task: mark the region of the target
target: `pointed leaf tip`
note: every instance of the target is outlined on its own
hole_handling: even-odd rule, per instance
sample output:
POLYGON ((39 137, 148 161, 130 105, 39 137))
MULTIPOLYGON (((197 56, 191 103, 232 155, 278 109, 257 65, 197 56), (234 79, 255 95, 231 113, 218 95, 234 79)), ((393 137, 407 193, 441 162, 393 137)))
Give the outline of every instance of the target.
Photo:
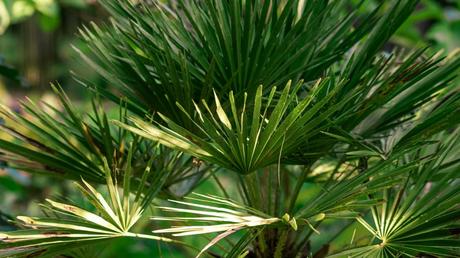
POLYGON ((35 220, 32 219, 32 218, 25 216, 17 216, 16 218, 24 223, 29 224, 34 224, 35 220))
POLYGON ((232 129, 232 126, 230 121, 223 108, 222 107, 218 97, 215 91, 214 92, 215 101, 216 107, 216 111, 218 116, 220 120, 227 128, 232 129))
POLYGON ((0 241, 2 241, 8 238, 8 235, 4 233, 0 233, 0 241))

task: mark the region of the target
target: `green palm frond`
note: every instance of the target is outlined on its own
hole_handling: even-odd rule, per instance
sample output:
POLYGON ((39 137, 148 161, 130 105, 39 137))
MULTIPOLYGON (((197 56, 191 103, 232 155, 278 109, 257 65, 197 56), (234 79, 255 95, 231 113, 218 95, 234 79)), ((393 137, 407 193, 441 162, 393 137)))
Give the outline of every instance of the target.
POLYGON ((373 194, 392 187, 399 183, 407 174, 414 170, 425 162, 420 159, 412 160, 406 164, 395 166, 395 163, 402 159, 408 153, 406 152, 394 154, 386 159, 380 161, 366 169, 362 169, 358 166, 342 171, 335 171, 335 174, 330 175, 322 190, 314 197, 312 201, 304 205, 296 214, 296 216, 308 218, 312 216, 316 216, 323 213, 325 217, 338 218, 352 218, 360 213, 363 208, 368 208, 381 202, 384 200, 376 197, 368 199, 362 197, 372 196, 373 194))
POLYGON ((177 101, 188 113, 194 110, 192 100, 204 99, 209 102, 212 98, 212 88, 216 91, 225 105, 229 99, 222 96, 233 89, 238 99, 243 98, 242 92, 248 92, 250 96, 254 95, 259 85, 284 85, 290 80, 316 80, 335 63, 343 60, 345 53, 365 36, 372 32, 372 36, 350 60, 348 69, 355 79, 363 74, 374 55, 411 12, 417 1, 413 0, 396 1, 391 11, 380 8, 369 14, 360 14, 356 11, 345 12, 346 2, 317 0, 311 1, 292 0, 280 2, 276 0, 264 1, 178 1, 176 7, 158 2, 134 4, 127 0, 117 1, 101 1, 114 17, 112 25, 87 27, 81 31, 83 40, 90 48, 90 53, 82 53, 82 57, 122 95, 104 86, 91 84, 82 79, 82 83, 118 103, 121 96, 128 100, 128 109, 139 115, 144 115, 146 111, 158 111, 178 123, 183 123, 187 129, 192 125, 176 105, 177 101), (360 26, 354 26, 355 21, 361 21, 360 26))
POLYGON ((5 106, 1 106, 0 112, 6 119, 6 123, 0 127, 15 139, 3 136, 0 140, 1 159, 8 162, 10 166, 25 171, 36 173, 41 173, 78 180, 82 177, 91 182, 104 182, 103 160, 106 159, 111 167, 123 166, 123 162, 120 158, 126 150, 122 135, 127 134, 121 130, 116 131, 109 126, 106 114, 93 102, 93 115, 85 119, 75 109, 65 94, 57 88, 53 88, 59 97, 64 110, 63 112, 44 102, 45 109, 30 100, 22 104, 24 114, 15 113, 5 106))
POLYGON ((329 100, 335 96, 335 92, 332 88, 335 82, 329 80, 322 80, 311 87, 307 96, 299 101, 297 95, 303 85, 302 81, 296 84, 292 90, 290 81, 279 94, 280 96, 275 100, 274 96, 278 93, 274 86, 264 102, 263 87, 259 87, 255 96, 251 103, 247 103, 245 98, 242 109, 238 109, 236 103, 233 92, 229 92, 230 104, 229 111, 225 111, 216 93, 215 96, 216 111, 212 111, 207 102, 203 100, 202 107, 195 104, 196 119, 193 114, 185 113, 191 122, 198 128, 199 134, 196 134, 177 124, 168 118, 160 114, 168 127, 160 125, 155 126, 133 117, 134 127, 116 122, 123 128, 163 144, 171 148, 180 150, 202 159, 229 169, 238 173, 247 174, 256 170, 278 162, 283 158, 298 150, 300 146, 322 130, 326 130, 333 124, 327 121, 346 101, 333 105, 329 105, 329 100), (327 94, 321 99, 316 99, 319 94, 327 94), (253 107, 253 111, 249 111, 249 107, 253 107))
POLYGON ((426 56, 422 54, 427 50, 420 50, 410 54, 394 53, 388 57, 384 55, 375 58, 374 62, 366 68, 365 75, 358 81, 353 82, 348 79, 352 75, 346 70, 336 79, 347 78, 346 84, 340 86, 336 95, 331 101, 346 102, 331 119, 334 125, 330 130, 314 136, 308 141, 303 152, 299 152, 287 159, 290 163, 299 164, 308 164, 335 151, 331 149, 338 143, 337 138, 331 137, 328 133, 359 139, 372 145, 381 147, 379 151, 371 150, 376 154, 388 155, 392 152, 420 143, 420 139, 428 139, 432 136, 447 129, 455 127, 460 122, 455 114, 460 111, 459 93, 455 89, 456 85, 451 82, 460 67, 460 56, 454 56, 444 59, 438 55, 426 56), (387 146, 381 146, 380 139, 388 136, 394 137, 394 142, 387 146), (355 92, 353 100, 347 102, 346 95, 355 92))
MULTIPOLYGON (((332 257, 360 257, 364 256, 381 257, 414 257, 422 255, 432 255, 438 257, 457 257, 460 253, 460 242, 457 231, 460 225, 460 211, 459 203, 460 189, 458 183, 458 168, 447 173, 443 173, 440 180, 434 180, 445 164, 446 158, 459 145, 458 130, 453 136, 448 138, 445 145, 438 150, 441 154, 412 172, 412 176, 406 178, 405 183, 396 188, 384 190, 382 197, 386 200, 381 204, 371 209, 371 223, 364 217, 357 217, 358 222, 372 234, 377 239, 372 245, 350 249, 331 256, 332 257)), ((460 163, 456 161, 447 163, 451 166, 460 163)))
MULTIPOLYGON (((12 168, 36 174, 43 174, 78 181, 82 178, 89 182, 100 183, 105 183, 104 163, 106 160, 112 171, 126 166, 129 143, 133 145, 133 177, 139 180, 145 167, 152 156, 156 157, 150 165, 154 171, 170 171, 164 190, 174 195, 182 195, 191 190, 184 189, 176 193, 170 188, 177 184, 188 182, 192 189, 210 169, 206 166, 202 166, 198 169, 193 166, 193 157, 163 147, 153 143, 145 141, 125 130, 112 126, 109 122, 107 112, 103 110, 100 103, 93 99, 92 104, 92 113, 85 116, 75 110, 76 108, 61 89, 54 87, 54 91, 59 97, 59 102, 63 110, 46 103, 39 104, 29 100, 21 105, 25 113, 18 113, 5 106, 0 106, 0 115, 5 118, 5 122, 0 124, 0 128, 5 134, 0 135, 0 160, 7 162, 6 166, 12 168)), ((117 119, 126 122, 127 111, 122 103, 120 107, 113 109, 119 113, 117 119)))
MULTIPOLYGON (((368 70, 369 74, 353 84, 348 80, 341 80, 331 73, 330 77, 303 85, 299 82, 291 92, 288 86, 279 92, 267 92, 259 87, 254 96, 246 92, 240 102, 233 91, 228 95, 215 92, 213 106, 203 99, 201 106, 192 101, 195 110, 189 111, 178 102, 177 107, 184 116, 185 122, 179 124, 165 114, 159 113, 163 122, 155 126, 138 119, 132 119, 139 129, 136 133, 159 142, 165 145, 191 154, 202 159, 241 173, 250 173, 256 169, 275 163, 281 158, 283 162, 298 164, 311 163, 329 152, 338 141, 323 132, 353 134, 366 141, 399 131, 402 136, 393 145, 383 148, 373 154, 388 155, 394 149, 400 149, 414 144, 421 138, 427 138, 459 123, 459 117, 454 115, 460 111, 460 94, 452 90, 451 77, 447 76, 460 68, 460 58, 455 57, 442 61, 437 54, 425 59, 423 50, 408 55, 384 57, 377 59, 368 70), (296 121, 287 127, 284 118, 296 121), (279 114, 274 114, 278 106, 283 112, 279 114), (273 147, 267 148, 266 141, 273 143, 273 147), (272 116, 278 119, 281 114, 280 122, 273 121, 272 116), (267 119, 273 126, 260 120, 267 119), (264 138, 263 133, 274 136, 264 138), (280 136, 284 129, 286 135, 280 136), (252 122, 259 117, 260 121, 252 122)), ((341 76, 346 77, 350 76, 346 70, 341 76)), ((136 128, 129 127, 131 131, 136 128)))
POLYGON ((0 257, 55 256, 70 250, 121 237, 145 238, 176 244, 187 245, 159 235, 212 237, 198 254, 227 257, 413 257, 424 256, 459 257, 459 154, 460 93, 455 80, 460 67, 460 56, 456 53, 444 56, 420 45, 409 51, 388 46, 388 41, 418 5, 418 0, 387 0, 367 12, 358 8, 366 1, 290 0, 244 0, 162 1, 100 0, 112 17, 109 24, 84 26, 80 32, 87 49, 76 51, 106 82, 88 83, 83 75, 76 78, 99 97, 115 102, 119 116, 110 116, 99 101, 93 101, 89 115, 78 112, 61 90, 55 88, 64 112, 46 103, 44 108, 32 101, 22 104, 22 115, 2 106, 0 112, 2 117, 0 143, 0 161, 8 167, 80 181, 76 186, 93 208, 49 200, 44 207, 47 217, 40 218, 20 216, 18 225, 28 229, 0 233, 0 257), (154 221, 167 221, 173 224, 170 228, 154 229, 152 235, 133 232, 154 199, 169 199, 170 206, 160 206, 154 221), (225 197, 189 193, 203 190, 199 185, 205 182, 204 189, 219 188, 225 197), (335 230, 357 229, 360 240, 346 231, 333 236, 335 230), (333 246, 339 236, 345 236, 348 244, 333 246), (222 250, 213 254, 209 249, 218 243, 222 250), (103 185, 106 195, 98 191, 94 183, 103 185), (215 173, 229 170, 237 173, 215 173))
POLYGON ((49 255, 61 251, 61 252, 106 240, 122 237, 129 237, 142 238, 168 242, 175 242, 175 240, 157 236, 134 233, 130 230, 141 218, 155 196, 160 192, 161 188, 167 177, 167 172, 151 170, 152 159, 143 172, 140 182, 136 182, 136 186, 132 185, 132 170, 131 163, 133 147, 129 153, 127 166, 123 169, 122 185, 119 185, 114 177, 118 172, 112 172, 105 161, 104 169, 108 199, 104 198, 102 194, 84 180, 79 184, 75 184, 88 202, 92 204, 95 211, 91 211, 80 207, 50 200, 43 207, 47 214, 52 214, 53 217, 40 218, 21 216, 17 217, 23 226, 29 229, 0 233, 0 257, 21 257, 34 254, 49 255), (148 186, 149 182, 153 185, 148 186))

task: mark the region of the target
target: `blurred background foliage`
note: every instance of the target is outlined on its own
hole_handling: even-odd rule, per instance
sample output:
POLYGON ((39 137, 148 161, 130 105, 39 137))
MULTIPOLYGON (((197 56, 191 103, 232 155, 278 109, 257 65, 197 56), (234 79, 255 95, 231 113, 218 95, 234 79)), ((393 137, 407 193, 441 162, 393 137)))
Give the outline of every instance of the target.
MULTIPOLYGON (((82 66, 76 63, 76 55, 71 46, 75 45, 80 46, 76 36, 79 26, 90 21, 98 22, 106 17, 105 13, 95 0, 1 0, 0 5, 0 54, 3 65, 9 65, 19 70, 24 80, 16 81, 3 81, 3 87, 8 87, 10 94, 22 96, 24 92, 36 91, 39 95, 49 90, 49 81, 58 81, 70 89, 75 89, 75 83, 71 78, 69 71, 81 72, 91 77, 91 70, 81 70, 82 66)), ((73 92, 78 96, 79 92, 73 92)))
MULTIPOLYGON (((49 103, 57 103, 50 91, 49 82, 58 81, 72 98, 75 104, 83 110, 90 107, 88 92, 71 77, 73 71, 94 82, 106 83, 87 66, 82 64, 72 46, 84 47, 79 40, 77 33, 79 27, 92 21, 98 23, 105 21, 107 16, 96 0, 0 0, 0 104, 12 107, 20 112, 19 101, 27 97, 36 100, 45 100, 49 103)), ((440 50, 451 52, 460 47, 460 0, 422 0, 417 10, 392 39, 389 48, 396 46, 404 48, 421 47, 425 45, 431 46, 433 52, 440 50)), ((51 178, 33 177, 23 172, 3 167, 0 159, 0 231, 15 227, 7 221, 18 214, 39 214, 40 210, 36 203, 55 193, 60 193, 60 198, 69 198, 77 196, 70 182, 51 178)), ((159 252, 164 257, 177 257, 177 251, 157 243, 127 239, 119 239, 116 244, 102 250, 107 257, 124 257, 134 254, 138 257, 146 257, 150 254, 159 252)), ((347 235, 365 231, 360 226, 347 228, 347 232, 337 232, 333 228, 321 237, 331 238, 326 234, 342 236, 336 238, 336 248, 350 240, 347 235)), ((368 12, 383 1, 365 1, 362 12, 368 12)), ((199 187, 205 192, 216 192, 218 188, 212 183, 208 182, 199 187)), ((84 257, 99 257, 99 252, 85 252, 84 257)), ((313 187, 304 193, 318 190, 313 187)), ((361 1, 351 1, 356 4, 361 1)), ((5 121, 0 120, 0 125, 5 121)))
MULTIPOLYGON (((396 45, 403 47, 411 48, 415 46, 420 46, 427 45, 431 46, 433 50, 443 50, 450 52, 460 47, 460 0, 421 0, 417 9, 405 23, 400 28, 393 37, 392 42, 396 45)), ((361 8, 364 13, 375 8, 383 1, 372 0, 365 1, 361 8)), ((362 1, 354 0, 356 5, 362 1)))

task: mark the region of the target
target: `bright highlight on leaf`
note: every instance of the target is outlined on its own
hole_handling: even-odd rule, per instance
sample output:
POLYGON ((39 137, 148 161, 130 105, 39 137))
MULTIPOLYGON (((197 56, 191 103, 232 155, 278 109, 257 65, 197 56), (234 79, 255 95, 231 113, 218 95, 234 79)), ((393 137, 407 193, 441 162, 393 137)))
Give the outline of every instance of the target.
POLYGON ((193 221, 204 222, 222 223, 222 224, 198 226, 191 226, 175 227, 168 229, 163 229, 152 231, 155 233, 170 233, 176 236, 182 236, 203 234, 233 230, 238 230, 253 227, 258 227, 272 224, 283 220, 279 218, 274 218, 253 209, 219 197, 199 194, 193 194, 197 197, 185 198, 192 200, 189 202, 185 202, 170 200, 168 201, 180 205, 189 206, 196 209, 183 208, 167 207, 162 206, 158 208, 164 211, 186 214, 199 215, 195 217, 153 217, 152 220, 178 221, 191 222, 193 221))
MULTIPOLYGON (((123 169, 123 185, 118 185, 113 173, 105 162, 105 173, 108 195, 108 200, 91 185, 84 180, 76 185, 87 201, 92 204, 96 211, 90 211, 76 206, 50 200, 43 207, 45 211, 53 213, 55 217, 40 218, 21 216, 16 217, 23 226, 29 229, 0 233, 0 257, 21 257, 38 253, 42 255, 51 255, 61 246, 69 250, 99 241, 122 237, 135 237, 167 242, 177 242, 168 238, 131 232, 132 227, 139 221, 150 204, 154 196, 158 193, 160 188, 150 187, 146 189, 145 184, 156 182, 160 184, 168 174, 161 171, 151 171, 149 166, 144 170, 141 181, 136 188, 131 188, 132 170, 130 164, 123 169)), ((131 147, 127 165, 132 163, 132 149, 131 147)))
POLYGON ((327 92, 327 88, 336 83, 328 78, 313 85, 304 99, 298 101, 297 95, 300 89, 305 86, 301 80, 292 87, 290 81, 281 92, 274 86, 266 97, 263 93, 265 88, 260 86, 251 102, 244 100, 242 109, 238 108, 233 92, 229 92, 230 106, 228 111, 224 110, 218 97, 215 93, 215 103, 216 109, 214 113, 208 103, 204 100, 201 106, 195 104, 196 117, 193 113, 186 113, 185 109, 178 104, 180 108, 197 129, 196 133, 185 128, 166 117, 161 115, 168 127, 159 124, 155 126, 136 118, 132 118, 133 126, 116 122, 121 127, 146 138, 151 139, 165 145, 242 174, 248 174, 260 168, 279 162, 280 156, 285 157, 297 151, 299 147, 307 143, 308 139, 331 126, 327 121, 339 108, 347 103, 345 100, 337 104, 331 104, 330 101, 335 95, 337 91, 327 92), (326 92, 327 95, 320 100, 315 97, 326 92), (277 99, 274 95, 280 95, 277 99))
POLYGON ((254 209, 220 197, 194 193, 192 197, 186 197, 189 201, 185 202, 181 201, 169 200, 169 202, 184 206, 183 208, 169 207, 162 206, 157 208, 165 212, 185 215, 178 217, 167 216, 161 217, 151 217, 156 221, 166 221, 190 223, 201 223, 206 224, 201 226, 176 226, 165 229, 154 230, 153 232, 157 234, 171 234, 174 236, 189 236, 213 233, 221 233, 216 237, 206 246, 202 250, 197 257, 201 255, 205 251, 222 239, 240 230, 264 227, 278 224, 284 222, 289 227, 294 230, 298 230, 296 219, 286 214, 281 218, 272 217, 254 209))

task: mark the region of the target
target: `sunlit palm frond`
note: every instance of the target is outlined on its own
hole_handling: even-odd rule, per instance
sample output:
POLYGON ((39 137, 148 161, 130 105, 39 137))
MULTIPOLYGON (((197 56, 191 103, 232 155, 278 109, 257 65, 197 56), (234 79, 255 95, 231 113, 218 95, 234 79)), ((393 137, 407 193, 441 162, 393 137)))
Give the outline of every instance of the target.
POLYGON ((180 226, 175 226, 170 228, 155 230, 154 233, 166 233, 175 236, 189 236, 214 233, 221 233, 206 245, 198 255, 199 256, 205 251, 222 239, 238 231, 247 229, 262 228, 269 225, 274 226, 289 227, 297 231, 298 227, 296 219, 291 217, 287 214, 280 218, 275 218, 247 206, 239 204, 230 200, 215 196, 198 194, 194 194, 193 197, 186 197, 189 201, 184 202, 182 201, 168 200, 183 207, 167 207, 163 206, 157 208, 164 212, 180 214, 184 216, 176 217, 168 216, 151 218, 156 221, 167 221, 189 223, 195 224, 194 225, 180 226), (196 223, 206 223, 203 225, 195 225, 196 223))
POLYGON ((131 119, 136 126, 131 126, 117 122, 122 127, 146 138, 154 140, 171 148, 180 150, 202 159, 229 169, 238 173, 247 174, 265 166, 277 163, 283 158, 294 152, 312 136, 333 125, 328 120, 341 106, 345 104, 346 100, 334 105, 329 105, 329 100, 335 96, 334 87, 338 88, 333 80, 326 79, 313 85, 305 98, 298 100, 297 95, 304 82, 297 83, 291 91, 291 83, 288 83, 275 99, 277 91, 274 86, 264 102, 262 85, 258 88, 257 93, 251 102, 246 102, 246 97, 242 104, 243 108, 238 110, 233 92, 229 92, 230 104, 228 112, 222 107, 220 99, 215 93, 215 111, 212 111, 207 102, 203 101, 202 106, 195 104, 196 118, 193 114, 185 113, 191 122, 198 128, 199 133, 195 133, 175 123, 167 117, 160 115, 169 127, 159 124, 155 126, 136 118, 131 119), (318 100, 316 96, 322 94, 326 96, 318 100))
POLYGON ((63 203, 50 200, 43 206, 46 213, 52 215, 52 217, 39 218, 22 216, 18 216, 21 225, 29 229, 1 233, 0 252, 0 257, 22 257, 26 255, 49 255, 92 244, 99 241, 122 237, 136 237, 168 242, 175 242, 171 239, 157 236, 141 234, 131 232, 132 228, 141 218, 155 196, 159 193, 168 173, 164 171, 153 171, 150 166, 152 162, 146 167, 139 182, 132 182, 132 170, 131 163, 133 149, 131 147, 127 165, 123 170, 121 185, 117 183, 116 177, 120 172, 110 170, 106 161, 104 170, 106 180, 107 198, 84 180, 76 185, 87 201, 93 205, 94 211, 63 203))

